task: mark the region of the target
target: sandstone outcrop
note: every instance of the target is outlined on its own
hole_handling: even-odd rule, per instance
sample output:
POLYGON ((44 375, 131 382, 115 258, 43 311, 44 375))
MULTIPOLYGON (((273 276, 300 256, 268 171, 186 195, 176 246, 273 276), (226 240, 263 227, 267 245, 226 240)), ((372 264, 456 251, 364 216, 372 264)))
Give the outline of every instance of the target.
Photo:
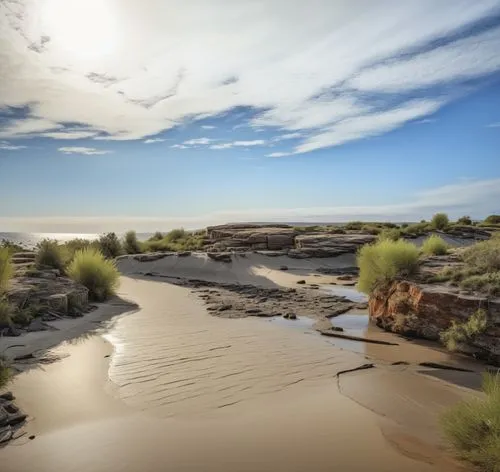
POLYGON ((369 312, 371 320, 378 326, 388 331, 431 340, 439 340, 441 332, 450 327, 453 322, 464 323, 479 309, 485 310, 488 318, 487 329, 469 342, 460 346, 460 351, 500 365, 500 299, 493 299, 483 296, 464 293, 455 288, 442 285, 430 285, 407 281, 395 281, 390 286, 371 295, 369 302, 369 312))

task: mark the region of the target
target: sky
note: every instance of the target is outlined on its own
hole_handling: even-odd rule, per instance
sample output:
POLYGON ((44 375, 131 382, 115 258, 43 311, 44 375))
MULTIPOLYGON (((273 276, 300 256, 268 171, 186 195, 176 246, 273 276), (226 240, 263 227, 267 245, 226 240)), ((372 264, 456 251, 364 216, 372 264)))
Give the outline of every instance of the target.
POLYGON ((0 231, 79 232, 123 231, 132 228, 142 232, 242 221, 338 222, 356 220, 417 221, 443 210, 453 218, 466 215, 479 219, 500 210, 500 0, 76 0, 0 0, 0 231))

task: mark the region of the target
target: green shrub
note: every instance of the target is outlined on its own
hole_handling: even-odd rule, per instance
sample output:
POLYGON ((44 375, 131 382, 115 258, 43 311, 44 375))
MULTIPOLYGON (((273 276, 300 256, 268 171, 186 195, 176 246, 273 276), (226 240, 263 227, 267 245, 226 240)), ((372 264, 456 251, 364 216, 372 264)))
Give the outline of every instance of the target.
POLYGON ((377 288, 390 282, 399 276, 410 276, 416 273, 418 269, 418 263, 419 251, 415 245, 403 240, 393 241, 387 240, 383 240, 373 244, 363 246, 358 253, 357 261, 360 272, 358 285, 358 289, 363 292, 369 294, 377 288))
POLYGON ((484 310, 478 309, 465 323, 459 323, 453 320, 451 326, 440 334, 440 339, 449 351, 456 351, 462 343, 472 342, 476 336, 482 333, 486 330, 488 321, 487 314, 484 310))
POLYGON ((149 238, 149 241, 162 240, 164 236, 161 232, 157 231, 149 238))
POLYGON ((68 274, 71 278, 89 289, 89 299, 96 301, 104 301, 115 293, 119 283, 119 273, 113 260, 105 259, 102 253, 92 248, 88 248, 77 252, 68 269, 68 274))
POLYGON ((379 240, 383 240, 396 241, 401 238, 401 230, 397 228, 394 228, 390 229, 388 228, 381 231, 378 237, 379 240))
POLYGON ((424 221, 419 223, 411 224, 407 225, 406 227, 401 229, 401 230, 404 235, 413 236, 418 236, 426 233, 429 229, 429 224, 424 221))
POLYGON ((10 326, 12 322, 12 320, 11 316, 13 311, 11 305, 6 298, 1 298, 0 301, 0 326, 10 326))
POLYGON ((472 221, 470 217, 471 216, 462 216, 457 220, 457 224, 462 225, 472 225, 472 221))
POLYGON ((442 428, 449 441, 461 458, 470 462, 484 472, 500 472, 500 373, 492 374, 487 372, 483 379, 483 390, 486 395, 482 398, 474 397, 459 403, 445 412, 441 419, 442 428))
POLYGON ((500 271, 500 238, 492 238, 492 239, 474 244, 465 250, 462 257, 466 265, 474 271, 479 274, 487 272, 493 272, 500 271))
POLYGON ((484 221, 484 223, 494 225, 500 225, 500 215, 489 215, 484 221))
POLYGON ((65 264, 63 254, 61 248, 55 240, 43 239, 37 246, 37 251, 35 260, 35 264, 38 269, 42 269, 47 267, 57 269, 63 272, 65 264))
POLYGON ((431 222, 431 226, 435 229, 439 230, 443 230, 447 228, 449 224, 449 219, 446 213, 436 213, 432 218, 431 222))
POLYGON ((422 252, 427 255, 444 255, 448 253, 449 246, 440 236, 433 234, 424 240, 422 247, 422 252))
POLYGON ((345 229, 350 230, 361 230, 364 224, 360 221, 351 221, 353 222, 349 222, 345 225, 345 229))
POLYGON ((0 356, 0 389, 4 388, 9 382, 11 378, 11 370, 7 361, 3 356, 0 356))
POLYGON ((137 254, 141 252, 141 248, 139 243, 137 239, 137 236, 135 231, 131 230, 132 231, 128 231, 125 235, 123 247, 124 251, 128 254, 137 254))
POLYGON ((9 249, 3 246, 0 250, 0 294, 6 289, 11 278, 13 274, 13 267, 11 262, 9 249))
POLYGON ((180 229, 174 229, 170 231, 165 235, 164 239, 168 242, 176 242, 183 239, 186 239, 188 235, 184 229, 182 228, 178 228, 180 229))
POLYGON ((461 281, 460 285, 462 289, 467 290, 481 292, 493 297, 500 296, 500 271, 477 275, 473 275, 466 277, 461 281))
POLYGON ((98 242, 95 240, 89 240, 80 238, 77 238, 64 242, 61 247, 63 254, 63 256, 66 262, 67 263, 71 262, 76 252, 91 247, 98 248, 98 242))
POLYGON ((381 233, 382 229, 379 226, 371 224, 366 224, 362 226, 361 231, 363 231, 365 233, 373 235, 377 235, 381 233))
POLYGON ((2 239, 0 243, 0 249, 4 248, 8 249, 10 255, 12 255, 19 252, 25 252, 27 249, 22 246, 12 242, 6 239, 2 239))
POLYGON ((104 257, 108 259, 113 259, 117 257, 123 253, 122 247, 120 242, 117 236, 114 232, 111 232, 100 236, 98 240, 98 248, 104 257))

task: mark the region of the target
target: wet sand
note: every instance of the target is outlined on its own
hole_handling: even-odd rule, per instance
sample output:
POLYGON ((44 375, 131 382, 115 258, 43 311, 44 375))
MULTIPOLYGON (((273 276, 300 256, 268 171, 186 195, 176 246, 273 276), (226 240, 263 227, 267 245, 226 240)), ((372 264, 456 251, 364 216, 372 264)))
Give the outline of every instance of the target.
POLYGON ((26 429, 37 437, 31 441, 25 436, 0 451, 1 472, 104 471, 295 471, 427 471, 460 470, 443 451, 435 419, 441 409, 467 394, 465 390, 409 370, 402 379, 396 366, 377 365, 374 369, 335 376, 340 372, 353 369, 367 362, 364 355, 336 348, 323 338, 258 319, 229 320, 209 316, 201 301, 187 289, 162 282, 136 280, 124 276, 119 294, 139 304, 139 311, 117 319, 105 338, 115 346, 112 358, 106 358, 112 347, 98 336, 78 344, 61 346, 57 352, 71 354, 58 362, 17 376, 12 386, 19 405, 33 417, 26 429))

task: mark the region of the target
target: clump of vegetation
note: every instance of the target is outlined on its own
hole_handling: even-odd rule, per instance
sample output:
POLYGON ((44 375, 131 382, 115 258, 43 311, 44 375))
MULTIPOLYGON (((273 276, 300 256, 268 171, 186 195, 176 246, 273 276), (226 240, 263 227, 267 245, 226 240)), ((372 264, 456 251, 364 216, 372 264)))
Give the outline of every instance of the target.
POLYGON ((345 225, 345 229, 348 230, 361 230, 364 224, 363 222, 359 221, 351 221, 353 222, 349 222, 345 225))
POLYGON ((462 225, 472 225, 472 218, 471 220, 470 216, 462 216, 457 220, 457 224, 462 225))
POLYGON ((470 462, 484 472, 500 472, 500 373, 492 374, 487 372, 483 379, 483 390, 486 397, 480 398, 475 397, 461 402, 445 412, 441 420, 444 433, 461 458, 470 462))
POLYGON ((7 360, 2 356, 0 356, 0 389, 4 388, 9 382, 11 378, 11 370, 9 367, 7 360))
POLYGON ((383 230, 379 234, 378 238, 379 240, 383 240, 396 241, 400 239, 402 234, 400 229, 396 228, 387 228, 383 230))
POLYGON ((494 225, 500 225, 500 215, 489 215, 484 221, 484 223, 494 225))
POLYGON ((472 275, 464 278, 460 283, 460 287, 465 290, 481 292, 494 297, 500 296, 500 271, 496 271, 498 272, 494 272, 477 275, 472 275))
POLYGON ((11 304, 10 304, 6 298, 0 298, 0 326, 5 327, 10 326, 12 322, 12 318, 11 317, 13 312, 11 304))
POLYGON ((35 264, 38 269, 49 268, 57 269, 63 272, 65 266, 63 254, 61 248, 55 240, 43 239, 37 246, 37 251, 35 260, 35 264))
POLYGON ((79 238, 75 238, 64 243, 61 246, 66 263, 71 262, 76 252, 91 247, 97 248, 98 244, 96 240, 91 240, 79 238))
POLYGON ((142 244, 142 248, 146 251, 193 251, 201 249, 203 246, 204 234, 199 232, 189 232, 182 229, 175 229, 167 233, 159 240, 153 237, 142 244))
POLYGON ((478 274, 482 274, 486 272, 491 272, 500 271, 500 238, 492 238, 489 240, 477 243, 467 248, 463 254, 463 259, 467 266, 473 270, 478 274))
POLYGON ((393 241, 387 240, 383 240, 373 244, 363 246, 358 253, 357 261, 360 272, 358 285, 358 289, 363 292, 369 294, 379 287, 386 285, 399 276, 410 276, 415 274, 418 269, 418 265, 419 251, 415 245, 403 240, 393 241))
POLYGON ((446 213, 436 213, 432 218, 431 222, 431 226, 435 229, 440 230, 444 230, 448 227, 449 223, 449 219, 446 213))
POLYGON ((0 243, 0 249, 4 248, 8 249, 10 255, 12 255, 19 252, 23 252, 27 250, 22 246, 12 242, 6 239, 2 239, 0 243))
POLYGON ((132 231, 128 231, 125 235, 123 246, 124 251, 128 254, 137 254, 141 252, 141 248, 135 231, 131 230, 132 231))
POLYGON ((100 236, 98 240, 98 246, 99 250, 105 258, 109 259, 113 259, 124 253, 119 239, 114 232, 111 232, 100 236))
POLYGON ((405 228, 401 227, 401 231, 403 235, 412 237, 412 236, 416 237, 425 234, 430 228, 429 223, 428 223, 424 221, 423 222, 412 224, 408 224, 405 228))
POLYGON ((449 246, 440 236, 433 234, 424 240, 422 247, 422 252, 427 255, 444 255, 448 253, 449 246))
POLYGON ((74 258, 68 268, 68 274, 72 279, 88 288, 89 292, 89 299, 96 301, 104 301, 115 293, 119 283, 119 273, 113 260, 105 259, 102 253, 93 248, 88 248, 76 253, 74 258))
POLYGON ((0 293, 6 289, 9 282, 13 274, 13 268, 10 257, 10 253, 8 248, 2 247, 0 250, 0 293))
POLYGON ((374 224, 366 224, 362 226, 361 231, 363 231, 363 233, 365 233, 373 235, 377 235, 381 233, 382 232, 382 228, 374 224))
POLYGON ((486 311, 479 309, 464 323, 459 323, 453 320, 451 326, 440 334, 440 338, 449 351, 456 351, 461 344, 471 342, 480 334, 484 332, 487 328, 488 320, 486 311))
POLYGON ((148 239, 151 241, 153 241, 158 240, 156 241, 162 240, 164 236, 162 232, 157 231, 148 239))

